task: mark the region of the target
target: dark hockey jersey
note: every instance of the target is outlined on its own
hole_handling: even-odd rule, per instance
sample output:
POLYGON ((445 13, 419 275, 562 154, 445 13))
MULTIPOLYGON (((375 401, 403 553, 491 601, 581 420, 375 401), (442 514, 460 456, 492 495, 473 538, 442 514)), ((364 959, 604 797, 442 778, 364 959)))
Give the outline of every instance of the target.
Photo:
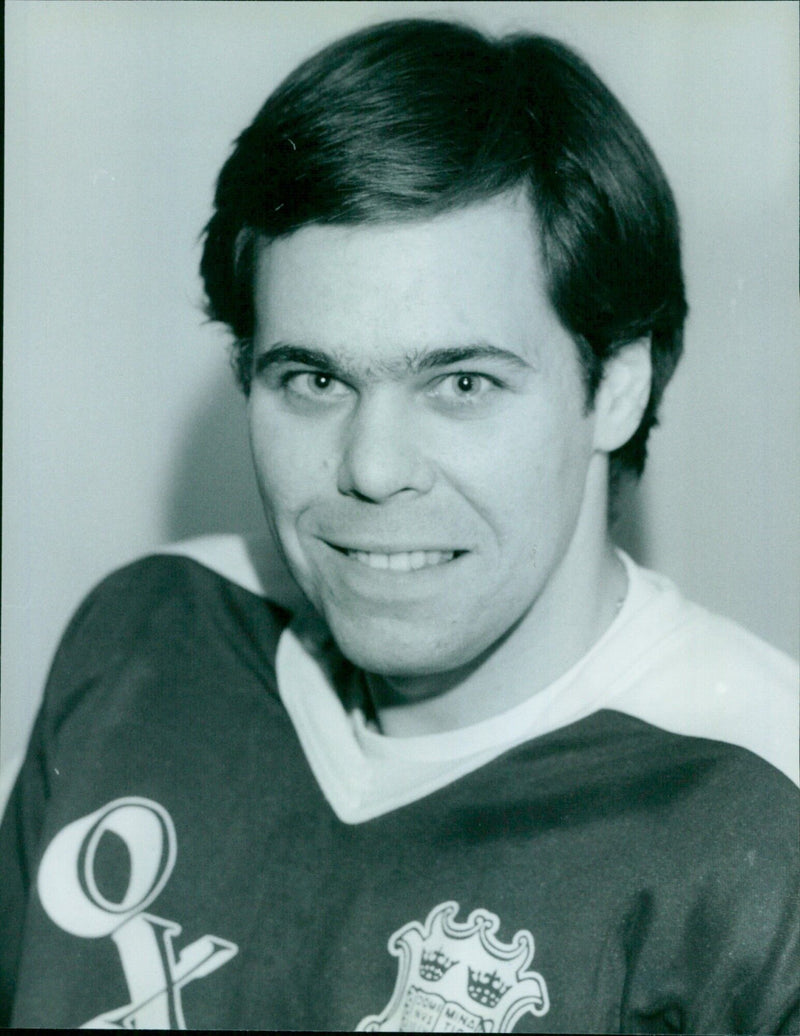
MULTIPOLYGON (((0 997, 4 1022, 20 1026, 92 1026, 346 1030, 771 1033, 796 1031, 798 986, 797 796, 793 782, 753 747, 667 729, 654 719, 665 679, 677 697, 695 691, 685 662, 668 667, 666 655, 684 652, 697 614, 650 617, 650 649, 634 658, 624 648, 631 615, 621 616, 598 649, 538 709, 529 731, 525 710, 512 717, 502 738, 496 718, 461 744, 414 739, 389 745, 316 687, 302 702, 303 665, 278 693, 275 656, 280 642, 284 669, 296 655, 285 611, 190 558, 156 555, 108 578, 83 604, 65 635, 0 836, 0 997)), ((752 728, 786 691, 784 663, 768 649, 748 668, 730 645, 728 654, 751 686, 752 728)), ((743 700, 723 667, 712 680, 705 660, 693 667, 734 714, 743 700)))

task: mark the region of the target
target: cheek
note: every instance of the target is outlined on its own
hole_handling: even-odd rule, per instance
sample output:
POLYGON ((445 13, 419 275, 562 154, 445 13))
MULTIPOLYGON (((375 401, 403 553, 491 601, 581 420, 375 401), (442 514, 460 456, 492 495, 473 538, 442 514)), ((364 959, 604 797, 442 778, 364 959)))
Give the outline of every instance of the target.
POLYGON ((572 524, 580 508, 591 452, 591 431, 584 420, 577 421, 553 408, 543 413, 540 408, 534 418, 520 419, 499 430, 486 448, 462 450, 459 468, 462 491, 493 527, 502 544, 513 541, 542 543, 543 539, 561 538, 572 524))
POLYGON ((272 408, 250 404, 248 415, 249 435, 257 479, 263 500, 274 511, 295 511, 308 502, 309 497, 322 483, 322 472, 330 467, 329 462, 319 455, 320 436, 300 434, 272 408))

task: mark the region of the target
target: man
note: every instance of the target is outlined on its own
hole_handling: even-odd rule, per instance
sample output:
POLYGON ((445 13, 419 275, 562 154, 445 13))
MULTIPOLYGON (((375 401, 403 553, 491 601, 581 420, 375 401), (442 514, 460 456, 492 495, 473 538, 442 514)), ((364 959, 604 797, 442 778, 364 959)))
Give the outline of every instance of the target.
POLYGON ((607 521, 620 478, 641 472, 660 398, 679 357, 685 312, 676 215, 670 190, 650 149, 621 106, 576 55, 554 41, 525 35, 495 42, 447 22, 405 21, 369 29, 325 50, 290 75, 243 134, 221 173, 201 265, 212 316, 231 327, 264 510, 286 572, 233 539, 206 541, 145 559, 108 578, 83 604, 61 643, 25 764, 3 823, 2 997, 13 1024, 452 1031, 793 1032, 797 1023, 796 778, 791 740, 796 674, 790 661, 735 626, 684 601, 673 587, 612 548, 607 521))

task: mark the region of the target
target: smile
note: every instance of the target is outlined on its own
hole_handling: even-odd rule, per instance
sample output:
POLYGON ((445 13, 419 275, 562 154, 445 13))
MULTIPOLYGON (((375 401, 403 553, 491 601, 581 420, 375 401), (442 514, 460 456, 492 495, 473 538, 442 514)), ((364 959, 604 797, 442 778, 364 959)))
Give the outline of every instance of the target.
POLYGON ((343 548, 337 546, 333 548, 360 564, 373 569, 386 570, 396 572, 410 572, 443 565, 452 561, 464 551, 421 550, 394 552, 377 552, 343 548))

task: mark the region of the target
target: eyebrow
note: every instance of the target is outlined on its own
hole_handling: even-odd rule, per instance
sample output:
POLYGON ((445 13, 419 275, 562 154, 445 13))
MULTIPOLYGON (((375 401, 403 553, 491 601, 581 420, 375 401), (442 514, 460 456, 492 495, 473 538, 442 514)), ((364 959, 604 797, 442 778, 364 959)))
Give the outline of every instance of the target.
MULTIPOLYGON (((498 361, 521 370, 533 370, 534 366, 516 353, 487 343, 479 343, 470 345, 434 349, 407 354, 402 360, 378 362, 377 369, 396 376, 400 373, 412 374, 478 360, 489 360, 498 361)), ((324 351, 292 344, 276 343, 256 357, 254 364, 257 375, 276 365, 294 363, 322 370, 338 378, 346 379, 354 376, 354 371, 348 363, 324 351)), ((369 373, 375 369, 371 365, 369 373)))

